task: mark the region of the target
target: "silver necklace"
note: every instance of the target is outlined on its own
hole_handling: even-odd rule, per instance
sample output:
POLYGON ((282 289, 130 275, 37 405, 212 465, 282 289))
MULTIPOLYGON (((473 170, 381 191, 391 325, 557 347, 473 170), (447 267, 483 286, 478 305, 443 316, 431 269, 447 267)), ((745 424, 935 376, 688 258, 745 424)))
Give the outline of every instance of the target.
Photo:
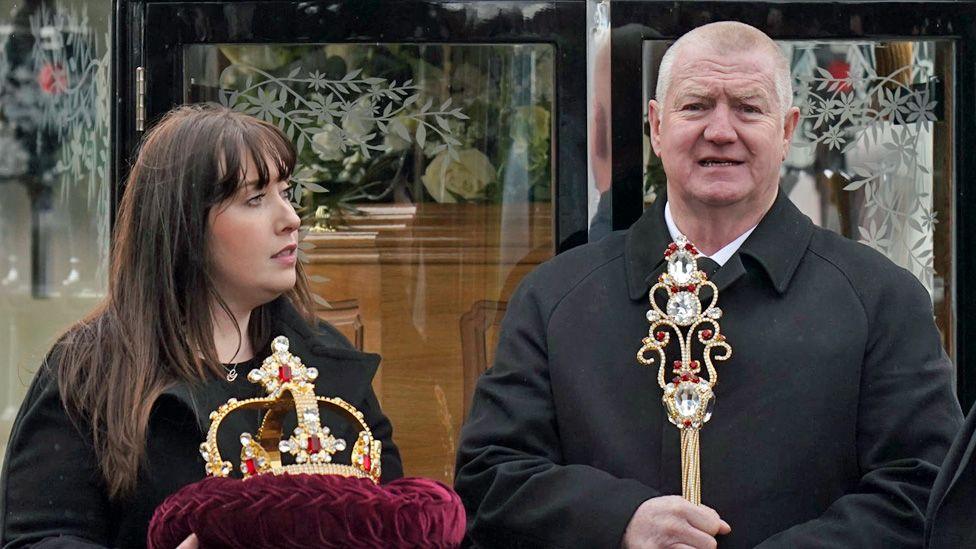
POLYGON ((222 365, 227 372, 226 379, 229 383, 235 381, 238 375, 236 370, 237 364, 234 364, 232 368, 227 368, 227 366, 222 364, 222 365))

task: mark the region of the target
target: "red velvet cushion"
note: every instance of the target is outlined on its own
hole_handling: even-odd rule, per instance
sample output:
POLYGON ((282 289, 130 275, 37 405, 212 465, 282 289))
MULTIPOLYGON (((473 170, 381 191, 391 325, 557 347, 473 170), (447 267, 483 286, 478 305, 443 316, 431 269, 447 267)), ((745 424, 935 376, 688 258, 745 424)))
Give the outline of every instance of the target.
POLYGON ((265 474, 246 480, 210 477, 185 487, 170 496, 156 509, 150 525, 147 542, 150 548, 173 549, 191 533, 197 533, 201 548, 234 547, 308 548, 313 547, 457 547, 463 538, 465 526, 465 512, 458 496, 451 489, 436 481, 418 478, 403 478, 378 486, 365 479, 317 475, 275 475, 265 474))

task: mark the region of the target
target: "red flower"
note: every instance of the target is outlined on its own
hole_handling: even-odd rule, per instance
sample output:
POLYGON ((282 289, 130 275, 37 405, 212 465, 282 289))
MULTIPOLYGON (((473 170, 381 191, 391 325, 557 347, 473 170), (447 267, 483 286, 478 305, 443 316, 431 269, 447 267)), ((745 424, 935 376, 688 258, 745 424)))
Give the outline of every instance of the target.
POLYGON ((850 74, 850 67, 849 63, 838 59, 831 62, 827 65, 827 70, 835 80, 834 87, 841 92, 848 92, 853 89, 849 80, 850 74))
POLYGON ((66 71, 59 65, 50 63, 46 63, 39 71, 37 77, 37 82, 42 92, 49 95, 57 95, 65 92, 68 88, 68 79, 66 71))

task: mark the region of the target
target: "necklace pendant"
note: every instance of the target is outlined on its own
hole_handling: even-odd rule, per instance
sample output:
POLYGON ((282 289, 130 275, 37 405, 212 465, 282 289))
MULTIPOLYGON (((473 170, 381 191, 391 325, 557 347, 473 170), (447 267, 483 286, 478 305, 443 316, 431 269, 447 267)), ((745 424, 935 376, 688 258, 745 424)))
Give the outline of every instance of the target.
POLYGON ((236 369, 232 369, 227 372, 226 379, 229 383, 235 381, 238 375, 236 371, 236 369))

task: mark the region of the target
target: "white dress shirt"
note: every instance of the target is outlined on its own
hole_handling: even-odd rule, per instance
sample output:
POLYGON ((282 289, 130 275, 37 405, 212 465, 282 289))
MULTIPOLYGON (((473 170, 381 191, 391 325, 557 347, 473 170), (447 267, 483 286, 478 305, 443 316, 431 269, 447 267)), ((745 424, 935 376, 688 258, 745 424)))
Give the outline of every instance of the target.
MULTIPOLYGON (((724 265, 733 254, 738 250, 741 245, 748 237, 756 227, 755 225, 713 254, 706 256, 699 250, 699 254, 703 256, 708 257, 714 261, 720 266, 724 265)), ((666 202, 664 210, 665 221, 672 239, 675 240, 679 234, 682 234, 675 224, 670 208, 669 202, 666 202)))

